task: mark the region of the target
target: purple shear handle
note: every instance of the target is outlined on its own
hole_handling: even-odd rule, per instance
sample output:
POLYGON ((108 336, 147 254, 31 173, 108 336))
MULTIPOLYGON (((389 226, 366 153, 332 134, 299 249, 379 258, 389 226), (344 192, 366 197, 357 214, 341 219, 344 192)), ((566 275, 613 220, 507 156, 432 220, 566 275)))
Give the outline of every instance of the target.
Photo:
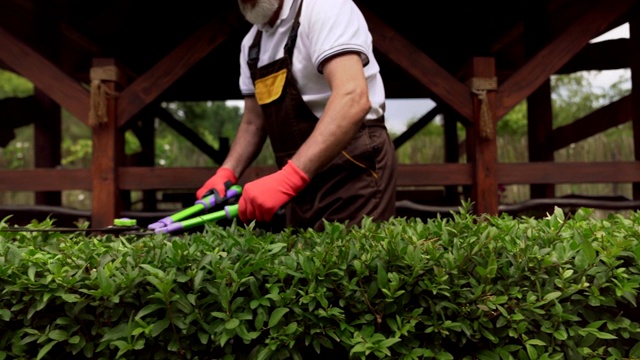
POLYGON ((149 225, 148 224, 148 229, 154 230, 157 229, 166 227, 173 223, 175 221, 170 217, 166 217, 156 222, 149 225))
POLYGON ((155 229, 155 233, 158 234, 166 234, 175 231, 180 230, 183 228, 183 224, 178 222, 179 223, 173 223, 161 228, 155 229))

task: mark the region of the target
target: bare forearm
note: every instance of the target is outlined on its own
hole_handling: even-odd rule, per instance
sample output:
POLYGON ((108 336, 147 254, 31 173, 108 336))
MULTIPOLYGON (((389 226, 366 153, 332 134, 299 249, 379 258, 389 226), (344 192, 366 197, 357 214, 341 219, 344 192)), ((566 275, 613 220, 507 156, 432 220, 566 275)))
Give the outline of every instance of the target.
POLYGON ((358 54, 352 53, 335 57, 326 61, 324 68, 324 75, 331 87, 332 93, 327 105, 312 134, 293 157, 292 161, 311 178, 340 153, 353 137, 371 106, 366 82, 363 72, 361 60, 358 54))
POLYGON ((261 151, 266 139, 266 132, 261 112, 258 105, 251 99, 245 102, 245 113, 229 152, 222 166, 230 168, 239 178, 244 171, 255 159, 261 151))
POLYGON ((352 92, 344 93, 333 93, 314 131, 309 138, 296 153, 292 160, 307 176, 312 177, 340 153, 354 136, 370 107, 370 103, 366 92, 357 90, 352 92))
POLYGON ((261 130, 251 125, 242 123, 239 128, 237 135, 230 149, 230 151, 222 166, 230 168, 239 177, 249 165, 253 162, 260 152, 264 143, 265 137, 261 130))

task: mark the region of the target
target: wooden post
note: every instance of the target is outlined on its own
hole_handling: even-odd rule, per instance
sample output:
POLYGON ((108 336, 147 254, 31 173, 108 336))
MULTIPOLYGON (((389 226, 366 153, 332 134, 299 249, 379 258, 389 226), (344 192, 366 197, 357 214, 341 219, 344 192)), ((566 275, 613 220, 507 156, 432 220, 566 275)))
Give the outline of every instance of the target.
POLYGON ((499 203, 498 198, 498 186, 496 178, 497 156, 495 106, 495 95, 497 87, 495 59, 488 57, 474 57, 471 62, 469 72, 471 77, 469 82, 473 97, 473 125, 467 129, 467 158, 473 165, 473 181, 471 193, 471 199, 474 205, 474 211, 478 214, 497 215, 499 203))
MULTIPOLYGON (((34 164, 36 168, 53 168, 61 164, 61 141, 62 137, 61 120, 61 107, 40 89, 36 87, 34 97, 38 104, 37 118, 33 119, 34 125, 34 164)), ((60 33, 60 23, 57 17, 51 15, 54 11, 55 6, 45 1, 41 6, 35 7, 35 27, 37 40, 44 45, 40 50, 42 55, 55 60, 59 59, 60 33)), ((49 205, 58 206, 62 204, 61 192, 35 192, 35 203, 39 205, 49 205)))
MULTIPOLYGON (((528 136, 528 154, 529 162, 554 162, 554 151, 551 136, 553 129, 553 119, 550 78, 548 78, 527 98, 528 136)), ((549 39, 549 25, 544 6, 533 6, 525 24, 525 48, 529 57, 533 57, 546 43, 549 39)), ((532 184, 530 188, 530 199, 555 197, 555 184, 532 184)))
POLYGON ((124 132, 118 128, 117 115, 117 93, 123 83, 114 59, 94 59, 91 74, 92 85, 90 107, 89 123, 93 128, 92 193, 92 227, 103 227, 112 225, 115 218, 119 215, 122 205, 122 201, 118 185, 118 168, 124 161, 124 132))
MULTIPOLYGON (((132 128, 132 130, 140 142, 141 148, 141 152, 135 155, 135 166, 139 166, 154 167, 155 163, 155 117, 148 114, 143 113, 139 115, 140 119, 132 128)), ((156 211, 157 207, 156 190, 143 190, 142 195, 143 211, 156 211)))
MULTIPOLYGON (((632 12, 629 24, 630 28, 630 57, 631 79, 631 85, 632 89, 640 89, 640 10, 637 9, 632 12)), ((631 117, 634 140, 634 157, 636 161, 640 161, 640 91, 632 91, 631 95, 631 117)), ((632 187, 633 197, 634 200, 640 200, 640 183, 633 183, 632 187)))
MULTIPOLYGON (((528 123, 528 154, 529 162, 554 162, 554 153, 553 144, 551 140, 553 116, 552 114, 551 91, 550 80, 547 80, 535 91, 528 97, 527 101, 528 105, 527 109, 528 123)), ((555 188, 554 184, 535 184, 530 186, 530 198, 551 198, 555 196, 555 188)))
MULTIPOLYGON (((458 119, 460 116, 456 111, 447 111, 443 112, 444 130, 445 163, 457 163, 460 161, 459 140, 457 129, 458 119)), ((445 186, 445 198, 447 204, 460 204, 458 186, 445 186)))
MULTIPOLYGON (((61 109, 59 105, 38 89, 36 88, 34 96, 39 106, 38 107, 41 111, 37 111, 38 115, 34 122, 34 159, 36 168, 53 168, 61 164, 61 109)), ((35 203, 39 205, 49 205, 58 206, 62 204, 60 191, 54 192, 35 192, 35 203)))

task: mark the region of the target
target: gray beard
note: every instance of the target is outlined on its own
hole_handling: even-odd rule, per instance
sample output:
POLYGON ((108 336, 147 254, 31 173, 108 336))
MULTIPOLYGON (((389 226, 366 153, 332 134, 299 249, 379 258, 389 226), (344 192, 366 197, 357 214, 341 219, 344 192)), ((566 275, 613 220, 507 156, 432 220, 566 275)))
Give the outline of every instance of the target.
POLYGON ((238 1, 240 9, 246 20, 255 25, 262 25, 267 23, 271 18, 277 9, 279 4, 279 0, 259 0, 252 8, 249 4, 244 4, 238 1))

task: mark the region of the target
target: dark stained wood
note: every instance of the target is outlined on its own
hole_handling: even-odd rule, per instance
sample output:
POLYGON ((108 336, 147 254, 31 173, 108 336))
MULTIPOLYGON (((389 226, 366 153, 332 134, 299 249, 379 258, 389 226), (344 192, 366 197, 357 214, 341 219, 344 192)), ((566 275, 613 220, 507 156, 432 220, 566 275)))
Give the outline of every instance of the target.
POLYGON ((627 96, 598 109, 582 118, 561 127, 554 129, 552 135, 553 141, 551 147, 552 150, 558 150, 577 142, 581 141, 599 133, 624 123, 630 120, 632 115, 632 96, 627 96))
MULTIPOLYGON (((640 162, 609 162, 583 163, 569 162, 567 163, 498 163, 496 167, 496 180, 502 184, 536 184, 553 183, 557 184, 580 183, 619 183, 640 182, 640 162)), ((89 169, 32 169, 28 170, 0 170, 0 191, 47 191, 70 190, 91 190, 91 173, 89 169)), ((121 189, 135 190, 164 189, 195 190, 215 172, 215 168, 200 168, 120 167, 118 177, 121 189)), ((401 164, 398 170, 398 188, 450 185, 472 185, 472 164, 401 164)), ((242 185, 249 181, 269 174, 275 171, 274 167, 255 166, 249 169, 239 180, 242 185)))
POLYGON ((138 78, 122 92, 119 102, 118 117, 118 125, 123 126, 136 114, 147 105, 152 102, 164 91, 194 65, 219 45, 240 22, 240 17, 226 14, 217 17, 176 48, 168 55, 147 72, 138 78))
MULTIPOLYGON (((631 70, 631 83, 632 89, 640 89, 640 12, 636 10, 629 22, 630 30, 630 48, 631 70)), ((633 91, 629 98, 630 103, 629 107, 634 137, 634 159, 640 162, 640 91, 633 91)), ((632 185, 632 195, 634 200, 640 200, 640 181, 635 181, 632 185)))
POLYGON ((46 169, 15 170, 0 170, 0 191, 50 191, 73 190, 91 190, 91 171, 88 169, 46 169))
POLYGON ((193 144, 193 145, 218 164, 222 164, 227 155, 229 150, 229 146, 228 142, 220 141, 220 144, 226 144, 226 147, 222 146, 217 150, 210 145, 199 136, 198 134, 183 123, 174 118, 168 111, 159 107, 155 110, 155 114, 164 122, 179 134, 193 144))
POLYGON ((31 124, 41 113, 38 100, 33 95, 21 98, 15 97, 0 99, 0 128, 5 129, 14 129, 31 124))
MULTIPOLYGON (((120 188, 144 190, 153 189, 187 189, 195 191, 215 172, 216 168, 195 168, 191 167, 173 168, 163 168, 157 167, 153 168, 141 167, 120 167, 119 174, 120 188)), ((429 164, 399 165, 398 174, 398 187, 408 187, 471 184, 471 164, 429 164)), ((253 166, 246 170, 239 180, 239 184, 243 185, 250 181, 275 172, 275 167, 263 166, 253 166)))
POLYGON ((554 161, 553 151, 550 147, 551 143, 551 135, 553 127, 553 115, 551 97, 551 81, 548 79, 535 91, 527 98, 528 135, 529 157, 529 161, 533 162, 550 161, 554 161))
MULTIPOLYGON (((640 163, 632 162, 597 162, 595 163, 497 163, 496 168, 496 180, 502 184, 539 184, 552 183, 556 184, 571 183, 620 183, 640 181, 640 163)), ((191 189, 195 190, 214 173, 215 169, 185 167, 173 169, 169 168, 123 167, 118 171, 121 189, 191 189)), ((472 164, 455 163, 457 164, 405 164, 399 165, 398 174, 398 188, 411 187, 451 185, 472 185, 472 164)), ((240 185, 276 171, 274 167, 257 166, 249 168, 240 180, 240 185)))
MULTIPOLYGON (((61 144, 62 138, 61 115, 61 107, 45 94, 36 88, 34 96, 38 101, 39 105, 38 108, 42 109, 40 116, 34 120, 34 162, 36 168, 54 168, 61 165, 61 144)), ((61 205, 62 200, 60 191, 53 192, 36 192, 35 197, 35 203, 38 205, 61 205)))
POLYGON ((32 123, 39 113, 38 104, 36 100, 32 95, 28 97, 20 98, 10 98, 0 99, 0 148, 7 146, 11 141, 15 139, 15 129, 32 123))
POLYGON ((588 45, 566 64, 559 69, 555 74, 567 74, 580 71, 603 70, 613 70, 627 68, 631 67, 630 52, 630 44, 629 39, 621 38, 598 42, 588 45))
POLYGON ((43 91, 82 122, 87 123, 89 110, 89 93, 78 83, 58 69, 55 65, 4 30, 0 26, 0 59, 14 71, 29 79, 35 86, 43 91))
POLYGON ((398 187, 418 187, 422 186, 461 185, 471 184, 473 180, 472 175, 472 168, 471 164, 461 163, 453 163, 449 164, 409 164, 399 165, 398 170, 398 187))
MULTIPOLYGON (((117 98, 108 97, 107 102, 107 122, 98 124, 92 128, 93 155, 91 172, 92 182, 92 226, 103 227, 111 225, 122 209, 122 200, 120 192, 118 176, 118 169, 124 162, 124 132, 117 125, 117 98)), ((95 59, 93 63, 94 67, 111 66, 117 66, 115 59, 95 59)), ((102 81, 110 91, 115 92, 120 90, 114 81, 102 81)))
MULTIPOLYGON (((138 139, 141 148, 140 152, 136 154, 136 162, 132 163, 127 163, 128 166, 144 166, 151 167, 155 166, 155 162, 156 158, 155 153, 155 147, 156 146, 154 117, 148 116, 134 125, 131 129, 138 139)), ((157 203, 156 192, 152 190, 146 190, 142 192, 142 211, 153 211, 157 210, 157 203)))
MULTIPOLYGON (((479 96, 474 96, 473 101, 474 106, 473 121, 474 125, 469 130, 472 134, 470 145, 473 151, 467 154, 474 154, 469 160, 473 167, 473 182, 471 192, 471 199, 474 204, 474 211, 483 214, 498 215, 498 183, 495 176, 496 172, 497 158, 495 103, 496 91, 487 91, 486 95, 491 114, 491 129, 484 129, 481 120, 481 109, 482 103, 479 96), (488 133, 488 137, 481 134, 488 133)), ((495 59, 486 57, 478 57, 471 60, 469 73, 471 77, 482 78, 495 78, 495 59)))
MULTIPOLYGON (((529 162, 550 162, 554 161, 554 153, 551 147, 551 136, 553 128, 553 113, 551 95, 551 83, 548 77, 527 99, 528 156, 529 162)), ((525 25, 525 48, 529 56, 534 56, 537 49, 542 48, 549 39, 550 25, 539 7, 529 13, 525 25)), ((532 184, 530 187, 530 199, 543 198, 555 197, 555 186, 552 184, 532 184)))
POLYGON ((617 183, 640 182, 640 162, 586 162, 584 163, 518 163, 498 164, 496 174, 498 182, 504 184, 542 184, 551 183, 555 184, 572 183, 617 183))
MULTIPOLYGON (((460 163, 458 127, 459 120, 462 119, 461 115, 453 111, 449 110, 443 113, 444 141, 445 163, 450 164, 460 163)), ((458 202, 460 196, 457 185, 445 186, 445 193, 444 195, 448 203, 453 203, 458 202)))
POLYGON ((472 105, 469 89, 443 68, 382 21, 374 14, 365 8, 361 7, 372 34, 374 47, 383 52, 396 63, 426 87, 435 93, 437 97, 468 119, 472 119, 472 105))
MULTIPOLYGON (((551 95, 551 80, 547 79, 527 98, 528 158, 530 162, 554 162, 554 153, 551 147, 551 136, 553 128, 553 113, 551 95)), ((536 50, 543 47, 548 42, 550 29, 548 21, 544 16, 540 8, 537 8, 529 13, 525 25, 525 48, 529 56, 535 56, 536 50)), ((532 184, 530 187, 530 199, 543 198, 555 197, 555 186, 552 184, 532 184)))
MULTIPOLYGON (((61 111, 60 105, 36 87, 34 97, 38 100, 41 111, 41 115, 34 120, 34 162, 36 168, 52 168, 61 165, 61 146, 62 134, 61 111)), ((35 30, 38 41, 46 45, 40 49, 42 56, 55 60, 60 58, 60 43, 61 39, 59 17, 51 16, 55 10, 55 6, 49 2, 45 2, 35 11, 35 30)), ((35 205, 61 205, 62 197, 60 192, 35 192, 35 205)))
POLYGON ((521 101, 527 97, 547 79, 565 64, 593 38, 600 34, 617 18, 630 8, 633 4, 634 0, 621 0, 614 2, 600 1, 585 15, 571 25, 569 29, 553 40, 548 45, 501 85, 497 95, 497 101, 496 117, 501 118, 521 101))
MULTIPOLYGON (((554 162, 554 152, 552 146, 553 116, 551 97, 551 87, 550 80, 547 80, 535 91, 527 98, 528 128, 528 156, 530 162, 554 162)), ((555 197, 555 186, 552 184, 534 184, 530 186, 530 199, 543 198, 555 197)))
MULTIPOLYGON (((145 167, 123 167, 119 169, 120 189, 156 190, 168 189, 185 190, 193 190, 195 200, 195 191, 209 178, 215 173, 216 168, 195 167, 167 168, 155 167, 151 168, 145 167)), ((243 185, 247 182, 269 174, 275 171, 275 167, 263 167, 256 166, 248 168, 239 180, 239 184, 243 185)))

